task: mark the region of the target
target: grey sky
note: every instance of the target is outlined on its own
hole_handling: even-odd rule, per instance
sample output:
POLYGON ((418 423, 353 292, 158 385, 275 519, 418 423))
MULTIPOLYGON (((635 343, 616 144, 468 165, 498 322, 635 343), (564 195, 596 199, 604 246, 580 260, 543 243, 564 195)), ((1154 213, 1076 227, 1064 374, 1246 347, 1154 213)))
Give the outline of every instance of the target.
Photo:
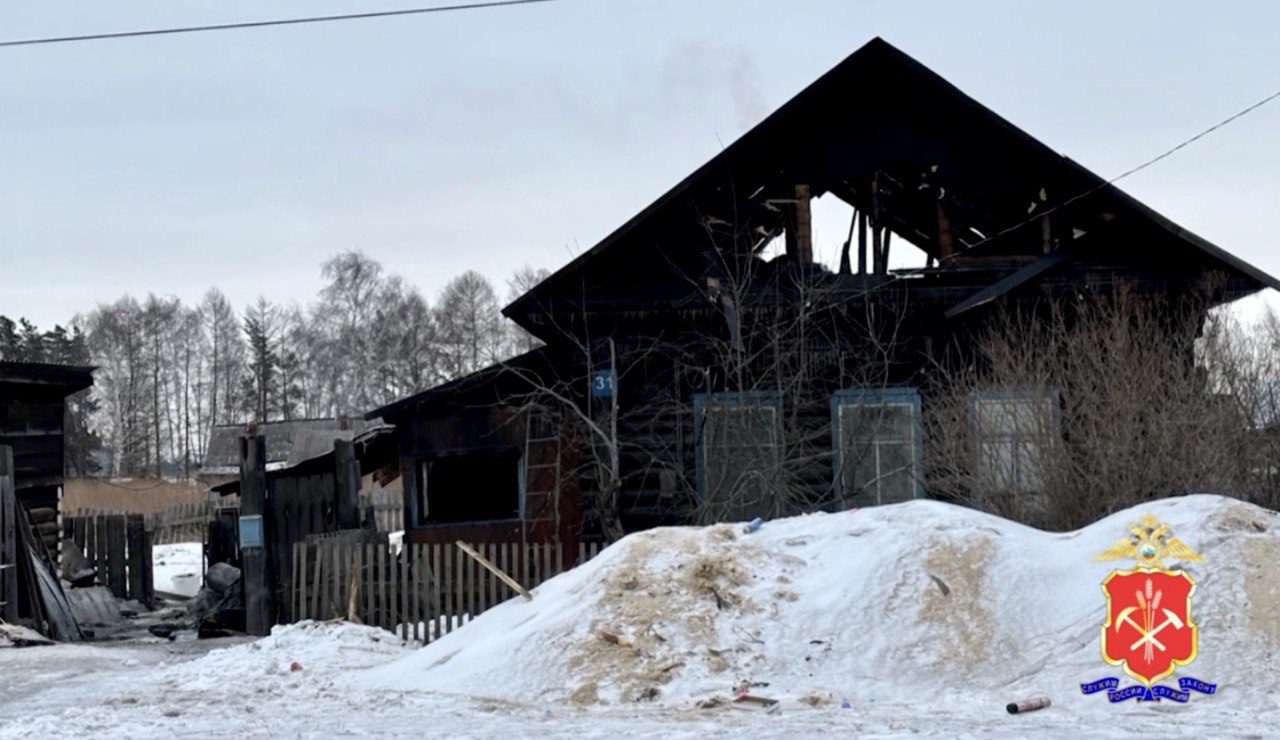
MULTIPOLYGON (((50 325, 126 292, 172 294, 192 302, 215 283, 240 307, 262 293, 285 301, 309 301, 319 282, 319 262, 341 249, 361 248, 432 295, 447 279, 468 268, 480 269, 500 286, 521 263, 554 269, 599 239, 872 36, 880 35, 1044 142, 1109 178, 1280 87, 1280 3, 1183 2, 937 3, 750 0, 564 0, 546 5, 306 26, 0 50, 0 313, 50 325)), ((1122 184, 1124 188, 1181 224, 1276 275, 1280 272, 1280 106, 1280 100, 1122 184)), ((13 38, 409 7, 429 0, 230 1, 102 3, 7 3, 0 11, 0 38, 13 38)), ((844 225, 818 213, 817 240, 831 249, 844 225)))

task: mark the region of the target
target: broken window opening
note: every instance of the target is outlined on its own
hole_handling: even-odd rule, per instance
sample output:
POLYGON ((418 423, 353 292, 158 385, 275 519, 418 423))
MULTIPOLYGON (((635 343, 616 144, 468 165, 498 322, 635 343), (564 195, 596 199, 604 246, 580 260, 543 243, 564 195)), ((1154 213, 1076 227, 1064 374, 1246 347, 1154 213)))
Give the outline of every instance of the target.
POLYGON ((419 504, 418 508, 420 523, 426 525, 435 524, 516 519, 522 517, 523 502, 522 457, 517 449, 496 451, 473 452, 448 456, 421 462, 420 468, 419 504))

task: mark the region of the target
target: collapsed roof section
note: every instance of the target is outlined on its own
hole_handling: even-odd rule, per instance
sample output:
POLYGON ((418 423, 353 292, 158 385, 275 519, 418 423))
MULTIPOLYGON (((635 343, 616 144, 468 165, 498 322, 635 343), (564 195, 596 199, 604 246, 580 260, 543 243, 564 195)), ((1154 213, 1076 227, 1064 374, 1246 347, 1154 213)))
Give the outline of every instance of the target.
POLYGON ((938 270, 978 262, 1029 263, 1065 246, 1087 246, 1091 253, 1182 275, 1222 271, 1233 283, 1218 299, 1228 300, 1264 287, 1280 288, 1278 280, 1185 230, 1011 124, 879 37, 863 46, 603 240, 508 306, 505 315, 538 334, 536 315, 564 310, 588 297, 612 295, 620 285, 643 286, 652 300, 676 290, 673 272, 699 279, 728 255, 754 255, 778 235, 786 234, 788 254, 809 262, 808 200, 830 193, 870 216, 877 243, 883 232, 886 255, 873 251, 870 272, 887 272, 887 241, 891 233, 921 249, 938 270))

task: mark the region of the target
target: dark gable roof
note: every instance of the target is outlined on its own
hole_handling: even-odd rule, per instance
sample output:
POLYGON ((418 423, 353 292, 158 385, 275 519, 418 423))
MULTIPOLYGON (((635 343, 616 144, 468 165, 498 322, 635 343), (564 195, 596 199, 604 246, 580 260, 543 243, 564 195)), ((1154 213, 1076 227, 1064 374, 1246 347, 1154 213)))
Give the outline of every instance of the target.
POLYGON ((89 387, 93 384, 92 373, 96 368, 89 366, 76 366, 46 363, 0 361, 0 385, 12 387, 19 386, 44 388, 66 396, 89 387))
MULTIPOLYGON (((260 432, 265 438, 267 464, 295 465, 306 460, 332 452, 334 440, 351 438, 383 424, 378 418, 366 419, 355 418, 348 420, 330 419, 315 419, 268 422, 259 425, 260 432), (344 422, 348 428, 342 429, 344 422)), ((211 432, 202 472, 206 474, 233 474, 239 471, 240 458, 239 439, 246 434, 246 425, 217 425, 211 432)))
POLYGON ((522 354, 496 363, 455 379, 425 390, 374 410, 365 415, 365 419, 384 419, 395 424, 397 417, 418 407, 429 404, 440 399, 447 399, 453 404, 463 406, 474 400, 479 405, 491 404, 516 393, 529 392, 524 382, 529 378, 550 378, 553 374, 549 349, 544 345, 522 354), (469 398, 469 393, 480 393, 479 398, 469 398))
MULTIPOLYGON (((1193 251, 1266 287, 1280 288, 1278 280, 1175 224, 1014 126, 887 42, 877 38, 863 46, 603 240, 506 307, 504 314, 521 324, 530 313, 546 309, 556 295, 605 282, 604 274, 620 270, 615 264, 596 266, 603 255, 631 255, 633 265, 661 244, 705 242, 708 218, 750 220, 750 225, 776 229, 780 216, 750 199, 773 184, 812 182, 815 196, 849 184, 868 183, 876 172, 922 173, 956 200, 948 203, 953 226, 977 228, 990 236, 1026 219, 1029 206, 1043 186, 1048 207, 1098 187, 1098 191, 1055 214, 1085 228, 1113 218, 1124 225, 1124 242, 1144 245, 1155 256, 1193 251)), ((902 201, 889 206, 886 221, 900 236, 930 252, 938 216, 926 198, 911 199, 912 183, 904 183, 902 201)), ((975 249, 975 254, 1010 249, 1011 235, 975 249)))

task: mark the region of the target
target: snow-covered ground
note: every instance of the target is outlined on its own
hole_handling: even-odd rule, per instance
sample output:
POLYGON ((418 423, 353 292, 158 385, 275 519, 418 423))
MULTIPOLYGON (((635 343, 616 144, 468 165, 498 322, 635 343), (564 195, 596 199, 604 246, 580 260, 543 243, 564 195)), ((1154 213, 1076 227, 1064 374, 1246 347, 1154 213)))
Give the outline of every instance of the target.
POLYGON ((150 734, 327 736, 337 734, 492 736, 874 736, 1265 736, 1280 721, 1280 515, 1217 497, 1193 495, 1123 512, 1078 532, 1051 535, 968 510, 928 501, 770 522, 751 535, 729 526, 656 530, 628 537, 586 565, 542 584, 533 601, 511 600, 425 648, 403 643, 389 633, 347 623, 307 623, 279 629, 269 638, 207 652, 208 644, 151 642, 110 647, 78 646, 0 650, 0 735, 132 736, 150 734), (1207 558, 1188 567, 1200 584, 1192 616, 1201 627, 1201 656, 1180 673, 1220 684, 1218 694, 1177 703, 1109 705, 1104 695, 1080 696, 1079 683, 1119 673, 1101 660, 1097 640, 1105 606, 1098 583, 1114 565, 1090 561, 1123 535, 1126 524, 1149 510, 1174 525, 1177 535, 1207 558), (781 700, 780 712, 768 715, 735 711, 722 705, 740 687, 781 700), (1055 705, 1041 712, 1010 717, 1004 703, 1031 695, 1049 695, 1055 705), (599 639, 603 628, 632 644, 624 648, 599 639))
POLYGON ((202 584, 203 562, 203 546, 201 542, 159 545, 153 546, 153 581, 155 590, 180 596, 191 597, 198 592, 202 584))

